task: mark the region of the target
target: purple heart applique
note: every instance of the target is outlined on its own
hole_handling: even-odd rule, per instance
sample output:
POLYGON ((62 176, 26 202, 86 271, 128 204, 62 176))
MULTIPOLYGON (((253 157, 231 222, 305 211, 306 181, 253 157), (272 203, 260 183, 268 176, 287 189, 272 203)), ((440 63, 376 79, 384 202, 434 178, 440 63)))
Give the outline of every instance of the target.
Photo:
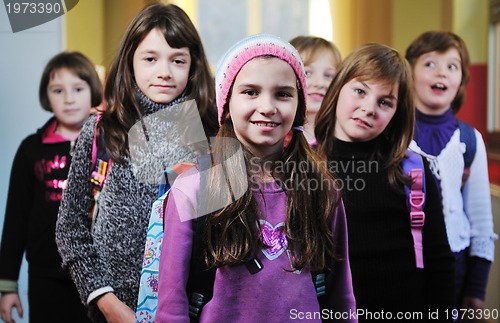
POLYGON ((269 260, 273 260, 280 256, 287 248, 287 240, 286 235, 284 231, 284 222, 279 223, 274 227, 268 222, 264 220, 260 220, 261 228, 261 236, 262 242, 270 248, 263 248, 262 252, 269 260))

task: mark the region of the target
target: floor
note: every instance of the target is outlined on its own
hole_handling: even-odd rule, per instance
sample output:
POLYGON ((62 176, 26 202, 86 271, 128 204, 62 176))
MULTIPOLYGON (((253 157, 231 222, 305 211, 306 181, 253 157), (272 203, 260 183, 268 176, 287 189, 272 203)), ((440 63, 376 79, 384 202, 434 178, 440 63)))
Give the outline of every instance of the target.
MULTIPOLYGON (((485 305, 485 309, 492 311, 496 310, 497 319, 495 320, 490 319, 488 322, 500 323, 500 249, 499 240, 497 240, 495 246, 495 261, 493 264, 490 272, 485 305)), ((492 205, 494 220, 495 232, 500 235, 500 189, 492 187, 492 205)))

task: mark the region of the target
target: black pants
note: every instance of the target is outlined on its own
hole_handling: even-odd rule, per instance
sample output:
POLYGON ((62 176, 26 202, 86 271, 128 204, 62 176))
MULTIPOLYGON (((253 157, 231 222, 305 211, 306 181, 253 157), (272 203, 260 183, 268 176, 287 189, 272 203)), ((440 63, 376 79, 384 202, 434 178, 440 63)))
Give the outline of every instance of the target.
POLYGON ((66 323, 70 322, 75 323, 89 323, 91 322, 87 315, 86 309, 80 300, 79 296, 73 282, 69 279, 62 279, 50 277, 43 277, 32 275, 28 275, 28 291, 29 313, 29 322, 32 323, 66 323))

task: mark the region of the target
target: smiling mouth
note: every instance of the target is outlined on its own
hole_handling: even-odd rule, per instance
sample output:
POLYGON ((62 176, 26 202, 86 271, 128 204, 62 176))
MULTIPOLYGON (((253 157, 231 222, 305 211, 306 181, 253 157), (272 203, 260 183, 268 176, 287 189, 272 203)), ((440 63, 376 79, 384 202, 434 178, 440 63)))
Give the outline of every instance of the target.
POLYGON ((447 87, 443 84, 439 84, 441 83, 433 85, 432 84, 431 89, 436 90, 441 90, 443 91, 447 89, 447 87))
POLYGON ((276 126, 280 125, 280 123, 268 122, 250 122, 253 124, 260 127, 278 127, 276 126))

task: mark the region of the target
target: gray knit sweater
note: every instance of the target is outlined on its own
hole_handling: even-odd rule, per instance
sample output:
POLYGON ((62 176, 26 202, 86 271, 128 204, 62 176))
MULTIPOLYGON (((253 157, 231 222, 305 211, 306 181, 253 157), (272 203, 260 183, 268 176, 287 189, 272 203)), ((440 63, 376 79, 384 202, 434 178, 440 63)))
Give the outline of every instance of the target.
MULTIPOLYGON (((163 114, 162 120, 148 121, 145 126, 150 140, 146 141, 142 125, 138 127, 135 139, 129 136, 130 156, 126 156, 126 164, 113 163, 107 176, 100 198, 99 211, 93 232, 91 230, 90 212, 93 205, 92 187, 89 180, 92 166, 92 143, 96 120, 95 116, 90 117, 83 128, 76 147, 69 173, 68 182, 59 211, 56 229, 56 242, 63 261, 63 266, 68 268, 79 292, 82 302, 86 305, 90 294, 101 288, 111 287, 118 298, 135 311, 137 302, 141 268, 147 228, 151 207, 158 195, 158 184, 147 178, 157 178, 159 166, 171 166, 184 161, 194 161, 195 157, 190 149, 180 144, 175 135, 182 127, 169 120, 163 112, 176 109, 175 104, 185 100, 181 99, 168 105, 161 105, 149 100, 142 92, 138 93, 145 117, 161 110, 163 114), (166 139, 163 144, 153 138, 161 138, 162 133, 166 139)), ((92 300, 88 305, 90 317, 97 322, 106 322, 95 304, 92 300)))

